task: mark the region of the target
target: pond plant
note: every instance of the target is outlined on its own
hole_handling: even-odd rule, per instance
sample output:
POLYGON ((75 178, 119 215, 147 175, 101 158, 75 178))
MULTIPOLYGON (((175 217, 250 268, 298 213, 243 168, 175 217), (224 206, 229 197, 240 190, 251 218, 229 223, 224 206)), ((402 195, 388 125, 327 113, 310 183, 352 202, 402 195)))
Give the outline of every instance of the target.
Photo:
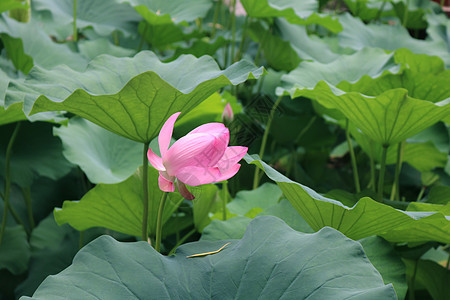
POLYGON ((421 299, 448 299, 450 292, 450 24, 445 1, 393 0, 170 0, 3 0, 0 4, 0 227, 0 299, 421 299))

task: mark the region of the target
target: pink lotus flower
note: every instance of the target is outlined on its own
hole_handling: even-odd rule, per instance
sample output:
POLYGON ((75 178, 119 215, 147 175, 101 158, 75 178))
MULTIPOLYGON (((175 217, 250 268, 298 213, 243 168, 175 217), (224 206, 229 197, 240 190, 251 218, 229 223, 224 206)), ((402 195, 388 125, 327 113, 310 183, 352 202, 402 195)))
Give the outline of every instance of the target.
POLYGON ((179 192, 189 201, 195 198, 187 189, 185 185, 196 186, 215 182, 219 182, 230 178, 236 174, 241 166, 238 163, 248 151, 247 147, 235 146, 228 147, 229 139, 229 130, 221 123, 207 123, 196 128, 183 137, 178 140, 169 148, 170 141, 172 136, 174 124, 180 112, 174 114, 166 121, 161 130, 158 139, 161 156, 156 155, 150 148, 147 154, 149 161, 153 167, 159 171, 159 186, 162 191, 173 192, 175 189, 174 183, 176 181, 179 192))
POLYGON ((232 122, 234 118, 234 114, 231 106, 230 103, 227 103, 223 111, 222 116, 222 121, 225 123, 230 123, 232 122))

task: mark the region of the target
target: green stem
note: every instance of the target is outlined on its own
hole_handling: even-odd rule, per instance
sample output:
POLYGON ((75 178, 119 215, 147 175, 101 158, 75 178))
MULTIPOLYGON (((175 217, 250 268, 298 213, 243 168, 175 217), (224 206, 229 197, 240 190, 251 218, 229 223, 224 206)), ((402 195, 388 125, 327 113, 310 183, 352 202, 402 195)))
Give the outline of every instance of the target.
POLYGON ((8 208, 16 223, 23 226, 28 235, 32 232, 25 226, 25 224, 19 216, 15 210, 10 204, 8 208))
POLYGON ((76 22, 77 16, 77 0, 73 0, 73 41, 76 42, 77 42, 78 38, 77 26, 76 22))
MULTIPOLYGON (((283 97, 281 96, 280 95, 274 104, 271 110, 267 124, 264 133, 263 137, 259 154, 259 156, 262 160, 264 154, 268 136, 270 129, 273 117, 277 108, 281 101, 283 97)), ((260 179, 259 174, 260 168, 256 167, 254 176, 253 185, 253 189, 256 189, 259 185, 259 181, 260 179)))
POLYGON ((149 209, 148 188, 148 159, 147 154, 149 147, 149 142, 144 143, 143 156, 143 173, 142 177, 143 191, 143 204, 144 210, 143 208, 142 230, 142 237, 143 241, 147 241, 148 239, 148 219, 149 209))
POLYGON ((177 243, 172 249, 169 253, 168 256, 173 255, 177 248, 182 244, 191 236, 196 232, 196 230, 195 228, 190 231, 177 242, 177 243))
POLYGON ((409 300, 415 300, 415 280, 417 271, 418 263, 420 261, 416 260, 415 262, 412 276, 410 280, 409 288, 408 292, 409 296, 409 300))
POLYGON ((167 199, 168 193, 169 192, 164 192, 160 202, 157 218, 156 236, 155 249, 156 251, 160 252, 161 245, 162 229, 162 220, 164 209, 165 203, 167 199))
POLYGON ((444 6, 445 2, 445 0, 441 0, 440 3, 441 8, 444 6))
POLYGON ((372 152, 370 156, 369 155, 370 167, 370 176, 371 174, 370 183, 370 187, 373 191, 375 194, 376 190, 376 179, 375 164, 373 156, 373 145, 371 145, 372 149, 372 152))
POLYGON ((118 30, 114 30, 112 34, 114 43, 116 46, 119 46, 120 41, 119 37, 119 33, 118 30))
POLYGON ((234 62, 238 61, 242 58, 242 54, 244 49, 245 42, 247 29, 248 23, 248 18, 249 20, 248 14, 245 18, 244 24, 242 30, 242 35, 238 52, 234 60, 234 62))
POLYGON ((234 61, 235 53, 236 33, 236 23, 235 21, 236 17, 235 13, 236 9, 236 0, 233 0, 233 9, 231 19, 232 32, 231 51, 231 63, 235 62, 234 61))
POLYGON ((402 166, 403 154, 405 145, 405 141, 398 143, 397 154, 397 158, 395 172, 394 178, 394 182, 392 187, 390 199, 391 201, 398 200, 400 199, 399 188, 400 188, 399 183, 399 179, 402 166))
POLYGON ((228 201, 227 202, 228 198, 227 196, 228 194, 228 182, 226 181, 225 180, 222 184, 222 201, 223 217, 223 221, 226 221, 227 219, 227 210, 226 206, 228 201))
POLYGON ((403 21, 402 23, 403 27, 407 28, 406 27, 408 17, 408 13, 409 3, 411 1, 407 0, 406 0, 405 11, 403 17, 403 21))
POLYGON ((378 202, 382 202, 383 198, 383 194, 384 180, 386 165, 386 159, 388 147, 390 145, 384 144, 383 145, 383 149, 381 161, 381 165, 379 174, 378 191, 377 200, 378 202))
POLYGON ((419 202, 421 200, 426 189, 426 186, 422 186, 422 187, 416 200, 416 202, 419 202))
POLYGON ((211 39, 215 37, 217 22, 218 24, 218 20, 220 9, 222 4, 222 0, 218 0, 215 9, 213 19, 213 25, 211 33, 211 39))
POLYGON ((345 131, 350 155, 353 172, 354 181, 356 193, 360 193, 361 191, 359 177, 358 171, 356 158, 352 144, 351 137, 350 139, 349 125, 349 121, 347 118, 346 123, 346 131, 345 131))
POLYGON ((35 222, 34 220, 32 207, 31 192, 29 187, 25 188, 22 188, 22 194, 27 208, 27 212, 30 228, 31 232, 33 230, 35 226, 35 222))
POLYGON ((9 206, 11 182, 10 165, 11 156, 12 152, 12 148, 20 128, 22 122, 18 122, 12 134, 7 147, 5 161, 5 181, 4 202, 4 206, 2 222, 0 232, 0 245, 1 245, 3 238, 5 230, 7 218, 7 214, 9 206))
POLYGON ((310 128, 316 120, 317 119, 317 115, 315 115, 307 124, 301 131, 296 138, 294 142, 296 144, 298 144, 303 136, 310 128))
POLYGON ((137 52, 140 52, 142 49, 144 44, 145 38, 146 35, 149 27, 149 23, 145 21, 143 22, 145 22, 145 26, 143 32, 141 36, 140 42, 137 49, 137 52))
POLYGON ((383 2, 379 10, 378 11, 376 16, 374 20, 375 22, 378 21, 381 16, 382 12, 383 12, 387 1, 383 1, 383 2))

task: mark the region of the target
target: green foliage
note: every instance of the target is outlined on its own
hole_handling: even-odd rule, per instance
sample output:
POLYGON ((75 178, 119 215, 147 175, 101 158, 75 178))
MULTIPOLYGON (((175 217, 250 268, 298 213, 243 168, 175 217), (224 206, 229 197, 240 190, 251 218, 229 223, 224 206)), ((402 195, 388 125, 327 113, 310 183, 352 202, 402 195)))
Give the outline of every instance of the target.
POLYGON ((450 164, 450 56, 449 19, 437 2, 417 0, 307 1, 279 0, 214 1, 210 0, 122 0, 100 1, 45 0, 21 1, 3 0, 0 4, 0 215, 0 299, 69 297, 76 298, 249 298, 277 298, 447 299, 448 287, 450 164), (158 184, 159 173, 145 161, 147 144, 159 155, 158 134, 167 117, 181 111, 169 143, 174 143, 196 127, 211 122, 221 122, 225 104, 230 104, 235 118, 225 123, 230 132, 230 146, 248 146, 247 164, 241 160, 239 172, 224 182, 186 188, 196 197, 193 201, 183 200, 178 191, 171 192, 162 214, 163 234, 157 234, 158 212, 163 193, 158 184), (189 258, 185 256, 213 251, 205 257, 189 258), (161 255, 149 245, 158 248, 161 235, 161 255), (107 236, 89 243, 103 233, 107 236))
POLYGON ((156 298, 167 297, 181 297, 189 295, 195 298, 226 297, 245 300, 250 294, 265 298, 296 297, 305 298, 309 295, 320 298, 334 297, 341 298, 363 295, 368 298, 396 299, 395 293, 391 285, 384 285, 380 276, 367 259, 359 244, 346 238, 335 230, 326 228, 315 234, 303 234, 292 230, 285 223, 274 217, 261 217, 251 222, 242 240, 234 240, 219 253, 202 258, 187 258, 188 255, 215 250, 224 245, 226 241, 210 242, 202 241, 185 245, 179 248, 174 256, 164 257, 144 242, 123 244, 108 237, 102 237, 84 248, 75 258, 73 265, 59 275, 47 279, 34 295, 35 300, 44 297, 60 297, 69 293, 75 293, 84 297, 114 298, 119 297, 131 297, 144 298, 151 294, 156 298), (161 282, 162 277, 175 279, 161 282), (89 272, 90 268, 95 268, 96 274, 89 272), (84 286, 83 291, 79 290, 79 286, 84 286))

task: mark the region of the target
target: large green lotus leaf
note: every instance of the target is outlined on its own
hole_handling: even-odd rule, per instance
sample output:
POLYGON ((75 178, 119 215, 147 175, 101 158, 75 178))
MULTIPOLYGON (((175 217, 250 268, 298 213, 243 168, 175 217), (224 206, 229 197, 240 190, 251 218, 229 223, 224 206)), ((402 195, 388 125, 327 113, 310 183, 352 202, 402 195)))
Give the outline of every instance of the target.
POLYGON ((335 33, 342 31, 342 27, 337 19, 329 15, 323 15, 316 13, 318 9, 318 1, 314 0, 297 1, 281 0, 242 0, 241 2, 249 17, 258 18, 266 18, 283 17, 290 23, 303 25, 314 24, 320 25, 335 33))
MULTIPOLYGON (((433 169, 437 167, 444 167, 448 161, 447 154, 439 150, 432 141, 420 142, 411 141, 408 139, 403 148, 403 162, 407 162, 416 169, 421 172, 431 171, 433 169), (425 152, 428 155, 424 155, 425 152)), ((351 133, 353 137, 360 147, 371 157, 380 163, 382 155, 382 146, 379 144, 374 144, 370 138, 362 133, 356 128, 352 128, 351 133)), ((386 159, 386 164, 395 164, 397 160, 398 144, 394 144, 388 148, 386 159)))
POLYGON ((85 72, 74 71, 62 65, 50 71, 38 67, 32 70, 24 84, 10 84, 5 100, 12 102, 25 100, 24 112, 30 111, 32 102, 36 99, 30 114, 47 111, 68 111, 74 113, 115 133, 139 142, 149 142, 157 135, 160 129, 169 116, 176 112, 187 113, 218 89, 230 84, 236 85, 248 79, 258 78, 265 71, 245 61, 241 61, 221 71, 212 57, 204 56, 198 59, 191 55, 182 56, 170 63, 161 63, 153 52, 142 51, 133 58, 117 58, 105 55, 100 56, 93 60, 85 72))
POLYGON ((341 56, 333 52, 330 48, 323 40, 319 39, 314 39, 307 34, 305 26, 290 23, 283 19, 276 19, 275 22, 276 26, 279 30, 281 37, 284 41, 289 41, 290 45, 301 59, 317 61, 323 63, 329 63, 335 60, 341 56))
POLYGON ((227 90, 222 95, 217 92, 213 94, 185 115, 181 120, 176 122, 176 126, 174 130, 174 135, 179 136, 184 136, 194 128, 210 122, 222 122, 222 114, 227 103, 229 103, 235 115, 242 112, 242 105, 238 102, 236 97, 232 96, 227 90))
POLYGON ((28 264, 30 257, 30 249, 29 245, 27 241, 27 236, 25 231, 22 226, 18 226, 10 227, 6 226, 4 233, 2 243, 0 246, 0 269, 7 269, 13 274, 17 275, 22 273, 27 270, 28 264))
POLYGON ((218 49, 219 49, 227 44, 227 40, 221 36, 219 36, 213 40, 207 37, 204 37, 200 39, 195 39, 191 44, 190 42, 185 45, 176 48, 175 53, 169 60, 173 60, 177 58, 183 54, 191 54, 197 57, 202 57, 200 56, 207 55, 214 56, 218 49))
POLYGON ((450 203, 446 203, 445 205, 439 204, 422 203, 418 202, 411 202, 408 206, 407 210, 410 211, 438 211, 448 216, 450 216, 450 203))
POLYGON ((248 31, 250 35, 260 46, 264 53, 264 57, 270 67, 276 70, 283 70, 290 71, 295 68, 299 64, 301 60, 295 50, 291 46, 290 41, 283 40, 282 38, 276 35, 272 34, 261 25, 261 23, 255 22, 249 26, 248 31))
MULTIPOLYGON (((58 138, 54 137, 52 133, 52 125, 47 123, 38 122, 34 123, 26 122, 22 122, 21 126, 13 146, 13 152, 11 158, 11 180, 22 187, 30 187, 33 181, 38 177, 43 176, 55 180, 64 176, 72 169, 73 165, 65 159, 62 153, 62 145, 58 138)), ((10 124, 0 127, 0 169, 4 170, 5 163, 6 149, 10 138, 16 124, 10 124)), ((0 173, 1 178, 4 173, 0 173)))
POLYGON ((404 299, 408 288, 406 280, 406 268, 400 257, 393 248, 391 244, 379 237, 373 236, 359 240, 366 254, 371 262, 382 275, 384 283, 387 284, 392 283, 397 295, 398 299, 404 299))
POLYGON ((58 128, 54 128, 54 134, 60 138, 63 144, 63 155, 71 162, 77 165, 81 168, 92 183, 107 183, 109 184, 121 182, 131 176, 142 163, 142 158, 143 144, 124 138, 98 126, 82 118, 77 117, 71 118, 67 126, 62 126, 58 128))
POLYGON ((432 14, 426 14, 426 18, 428 23, 427 33, 431 40, 436 41, 443 41, 447 46, 450 50, 450 19, 444 14, 436 14, 430 13, 432 14))
POLYGON ((441 11, 438 4, 432 1, 414 0, 410 0, 406 2, 402 0, 393 0, 391 2, 398 18, 400 19, 400 23, 403 24, 406 28, 413 29, 426 29, 428 25, 424 15, 428 12, 437 12, 441 11), (405 14, 407 19, 405 25, 405 14), (406 14, 406 9, 408 11, 406 14))
POLYGON ((37 65, 46 68, 51 68, 61 64, 65 64, 73 69, 80 70, 84 69, 88 62, 80 55, 71 51, 65 44, 60 44, 54 43, 46 33, 41 30, 38 25, 32 21, 28 23, 22 23, 3 15, 0 18, 0 29, 1 37, 10 58, 13 60, 15 67, 25 73, 28 73, 33 65, 37 65))
POLYGON ((265 183, 256 189, 247 191, 239 191, 231 202, 227 204, 228 210, 233 214, 243 216, 247 214, 251 210, 255 208, 259 208, 265 210, 277 203, 281 196, 282 192, 276 184, 269 183, 265 183))
MULTIPOLYGON (((121 1, 115 0, 104 1, 82 0, 77 0, 77 28, 81 29, 91 27, 99 34, 104 36, 109 35, 115 30, 119 30, 127 35, 135 33, 135 27, 134 23, 140 20, 139 16, 130 5, 119 3, 121 1)), ((50 11, 52 15, 54 22, 63 25, 68 24, 72 24, 73 20, 73 0, 33 0, 33 6, 36 11, 50 11)))
MULTIPOLYGON (((210 240, 233 239, 240 239, 244 235, 246 227, 251 222, 252 218, 240 215, 226 220, 226 221, 215 219, 209 225, 205 227, 200 240, 210 240)), ((284 199, 279 202, 262 211, 256 216, 274 216, 280 218, 296 231, 308 233, 315 232, 298 213, 292 206, 287 199, 284 199)))
POLYGON ((2 0, 4 1, 0 2, 0 13, 2 13, 9 10, 16 9, 23 9, 28 7, 28 6, 25 1, 21 2, 22 1, 12 0, 2 0))
POLYGON ((376 78, 364 77, 356 83, 342 82, 336 86, 345 91, 356 91, 366 95, 375 96, 387 90, 397 88, 404 88, 408 90, 409 96, 419 99, 427 100, 433 102, 438 102, 446 99, 450 97, 450 70, 445 70, 444 63, 439 57, 422 54, 415 54, 407 49, 399 49, 395 51, 394 58, 395 62, 401 64, 404 70, 397 74, 389 74, 376 78))
POLYGON ((188 41, 189 39, 201 36, 192 28, 184 28, 177 24, 149 24, 143 21, 139 25, 138 30, 139 34, 143 36, 146 42, 153 47, 157 47, 163 50, 167 45, 176 43, 182 41, 188 41))
POLYGON ((218 190, 217 186, 213 184, 207 184, 200 187, 194 187, 192 192, 196 198, 192 200, 193 204, 193 221, 196 228, 200 233, 211 221, 209 214, 214 211, 214 207, 217 206, 216 202, 216 198, 218 190))
MULTIPOLYGON (((441 123, 437 123, 412 137, 407 139, 403 151, 403 161, 409 164, 419 171, 422 172, 430 171, 437 167, 445 167, 448 160, 447 154, 449 145, 449 138, 446 127, 441 123), (428 155, 423 155, 425 153, 428 155)), ((372 140, 353 126, 350 126, 350 132, 358 144, 366 153, 377 161, 381 161, 382 153, 382 146, 378 144, 374 144, 372 140)), ((395 164, 397 160, 398 144, 396 144, 389 147, 387 152, 386 161, 387 164, 395 164)))
POLYGON ((91 60, 98 56, 102 54, 106 54, 117 57, 130 57, 134 55, 136 51, 133 49, 129 49, 120 47, 113 44, 106 38, 98 38, 94 40, 83 40, 78 43, 78 47, 81 55, 85 57, 90 60, 91 60))
POLYGON ((450 202, 450 187, 448 186, 433 186, 430 191, 427 197, 427 202, 437 204, 446 204, 450 202))
POLYGON ((204 228, 202 233, 201 240, 206 241, 212 241, 232 239, 238 239, 242 238, 249 224, 253 219, 248 217, 242 216, 237 216, 228 219, 225 221, 217 219, 212 220, 210 224, 204 228))
POLYGON ((317 84, 313 90, 305 89, 297 89, 292 93, 292 97, 304 96, 315 100, 320 104, 330 109, 337 109, 358 128, 367 136, 377 143, 389 145, 397 143, 406 139, 420 132, 430 126, 436 123, 450 113, 450 104, 441 106, 430 102, 413 98, 408 96, 408 91, 404 89, 392 89, 382 93, 375 97, 370 96, 366 96, 357 92, 352 92, 346 93, 322 81, 317 84))
POLYGON ((282 76, 282 83, 281 88, 276 89, 278 94, 289 92, 293 97, 297 89, 308 88, 313 88, 318 82, 323 81, 336 85, 343 81, 356 82, 364 76, 369 76, 375 78, 387 73, 396 73, 400 71, 400 67, 394 63, 394 54, 389 54, 381 49, 366 48, 351 55, 345 55, 341 56, 332 62, 322 63, 315 61, 302 61, 297 68, 286 75, 282 76))
POLYGON ((445 243, 450 242, 450 221, 443 213, 415 212, 405 212, 375 201, 368 197, 361 198, 356 205, 350 208, 337 201, 320 195, 310 188, 293 181, 284 176, 263 162, 257 156, 253 157, 248 155, 244 157, 247 162, 255 164, 263 170, 269 178, 277 182, 286 197, 300 214, 315 231, 325 226, 330 226, 340 231, 349 237, 355 240, 374 235, 378 235, 391 242, 416 242, 439 241, 445 243))
POLYGON ((360 19, 352 17, 350 14, 344 14, 339 17, 339 20, 345 29, 338 34, 341 46, 348 47, 358 50, 368 47, 379 48, 392 51, 401 48, 407 48, 416 53, 438 56, 442 58, 447 66, 450 66, 450 58, 446 43, 442 41, 437 42, 433 41, 421 40, 412 38, 406 29, 399 24, 395 25, 379 24, 369 24, 365 25, 360 19))
POLYGON ((201 258, 187 258, 188 255, 215 250, 224 245, 226 241, 203 241, 182 245, 174 256, 166 257, 158 253, 146 242, 120 243, 107 236, 101 237, 88 245, 77 254, 72 265, 58 275, 47 278, 34 294, 32 299, 44 299, 71 296, 86 299, 122 299, 131 298, 144 299, 150 297, 160 299, 190 298, 197 299, 213 298, 234 299, 248 299, 249 295, 263 299, 304 299, 309 297, 313 299, 342 299, 354 297, 365 299, 397 299, 392 285, 384 285, 381 277, 366 257, 360 244, 344 237, 334 229, 326 228, 317 233, 311 234, 299 233, 290 228, 282 221, 274 217, 260 217, 251 222, 242 240, 234 240, 219 253, 201 258))
POLYGON ((378 17, 390 17, 395 16, 395 12, 393 10, 393 6, 389 0, 344 0, 345 4, 353 15, 359 17, 361 20, 368 21, 375 19, 378 17), (382 6, 383 10, 381 11, 382 6))
POLYGON ((450 293, 450 271, 437 263, 433 261, 429 260, 423 260, 421 259, 417 261, 417 266, 415 261, 404 259, 407 268, 408 280, 411 280, 410 275, 415 274, 416 285, 420 285, 425 287, 428 291, 432 297, 432 299, 441 300, 447 300, 450 293))
MULTIPOLYGON (((366 254, 371 262, 381 274, 385 284, 392 283, 399 299, 403 299, 407 289, 405 271, 405 266, 390 244, 379 237, 374 236, 358 240, 362 245, 366 254)), ((244 217, 235 217, 225 221, 214 220, 210 225, 206 227, 201 237, 201 240, 217 241, 223 239, 240 239, 244 236, 245 230, 252 219, 244 217)), ((278 205, 277 206, 284 209, 282 216, 278 216, 296 231, 309 233, 314 231, 308 225, 295 227, 286 220, 287 215, 286 211, 293 211, 296 215, 297 219, 303 220, 292 207, 286 199, 282 203, 286 204, 290 207, 278 205)))
POLYGON ((6 109, 1 106, 0 107, 0 126, 3 125, 16 122, 19 121, 26 120, 27 118, 24 113, 22 107, 23 109, 23 104, 21 103, 13 103, 15 104, 11 105, 6 109))
POLYGON ((165 25, 191 22, 198 18, 204 18, 212 5, 212 2, 208 0, 174 0, 170 1, 162 0, 117 0, 120 2, 125 2, 131 4, 134 8, 149 24, 156 25, 165 25))
MULTIPOLYGON (((80 201, 65 201, 62 208, 56 208, 54 212, 56 221, 59 225, 68 223, 77 230, 83 230, 94 227, 103 227, 127 234, 140 236, 142 232, 143 200, 142 175, 142 170, 140 167, 137 172, 126 180, 120 183, 114 184, 99 184, 85 194, 80 201)), ((157 213, 163 192, 158 188, 158 171, 149 166, 148 171, 149 205, 149 216, 148 220, 149 234, 154 235, 156 226, 157 213)), ((166 205, 163 216, 163 223, 165 223, 183 200, 180 194, 176 193, 170 193, 166 205)))

